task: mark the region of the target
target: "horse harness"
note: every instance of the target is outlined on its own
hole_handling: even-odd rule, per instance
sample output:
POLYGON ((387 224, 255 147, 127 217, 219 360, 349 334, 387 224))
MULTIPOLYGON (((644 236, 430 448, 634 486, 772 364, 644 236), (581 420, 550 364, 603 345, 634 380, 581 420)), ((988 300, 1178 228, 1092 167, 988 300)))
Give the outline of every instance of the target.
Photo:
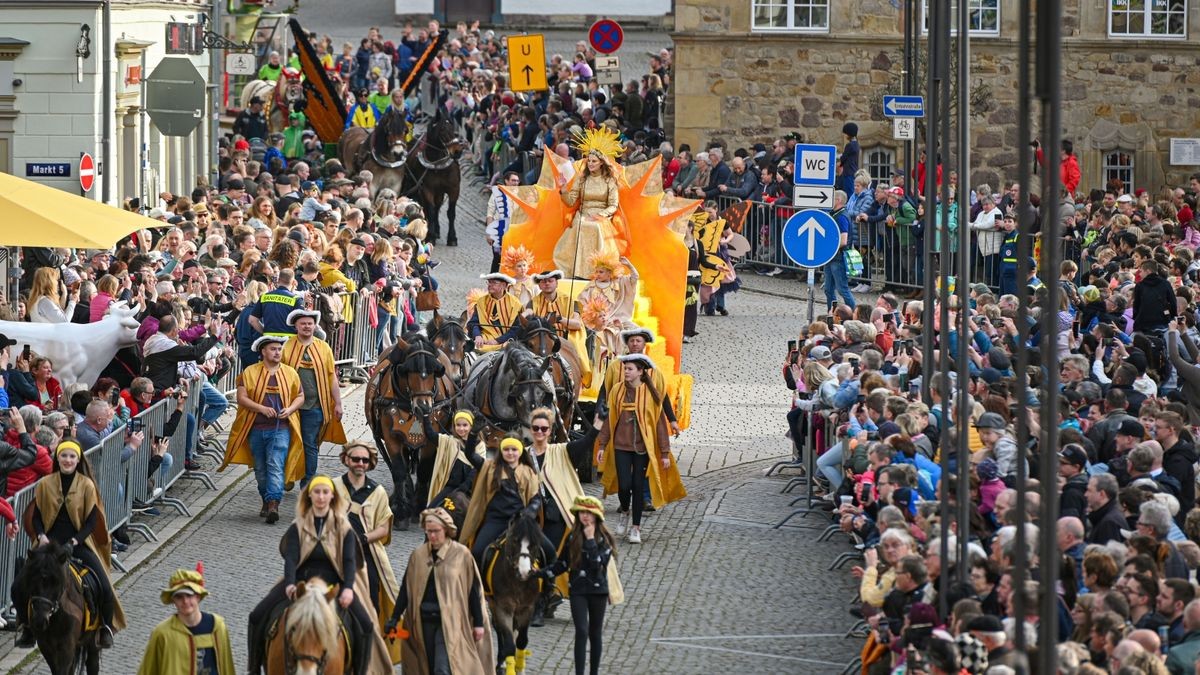
POLYGON ((446 355, 448 361, 454 366, 459 369, 459 378, 461 379, 465 374, 465 346, 468 342, 465 331, 460 324, 452 321, 443 321, 442 326, 436 330, 430 339, 435 342, 440 337, 446 336, 453 328, 457 327, 464 335, 464 359, 456 360, 452 358, 450 353, 445 349, 440 350, 446 355))
MULTIPOLYGON (((377 396, 372 403, 377 410, 393 408, 395 419, 391 433, 402 435, 412 444, 420 444, 423 433, 418 434, 413 431, 414 424, 418 419, 419 411, 414 410, 412 399, 420 397, 428 397, 433 401, 436 395, 436 383, 438 378, 434 375, 432 388, 426 390, 408 391, 406 386, 404 395, 384 396, 377 396)), ((404 362, 419 356, 428 356, 436 361, 436 355, 423 347, 405 355, 404 362)), ((453 403, 452 397, 442 401, 433 403, 426 415, 432 415, 449 406, 453 403)), ((397 392, 401 390, 398 374, 393 366, 387 371, 392 380, 392 391, 397 392)))
MULTIPOLYGON (((554 363, 558 364, 561 369, 563 374, 564 382, 560 385, 556 384, 554 392, 556 399, 560 398, 566 395, 569 391, 573 392, 573 382, 571 369, 569 365, 559 352, 554 351, 544 357, 554 363)), ((561 339, 557 332, 548 328, 542 327, 529 329, 525 336, 525 340, 529 340, 540 334, 549 335, 554 338, 561 339)))
POLYGON ((428 137, 431 131, 427 130, 421 137, 416 146, 416 157, 419 163, 424 169, 409 190, 405 191, 405 195, 410 195, 419 191, 430 171, 442 171, 450 168, 455 161, 454 155, 448 146, 441 149, 446 153, 445 157, 435 161, 430 161, 426 155, 426 150, 429 146, 428 137))
MULTIPOLYGON (((292 643, 292 637, 296 627, 289 627, 285 635, 284 644, 285 671, 286 675, 295 675, 301 663, 309 662, 315 665, 317 675, 324 675, 329 659, 329 648, 323 645, 320 657, 312 655, 296 653, 292 643)), ((349 649, 350 637, 344 622, 339 616, 338 630, 347 646, 346 655, 346 661, 343 667, 343 672, 353 672, 353 650, 349 649)), ((291 608, 287 608, 272 624, 267 637, 268 641, 274 638, 280 625, 286 625, 286 615, 291 608)))
MULTIPOLYGON (((90 632, 100 628, 100 613, 91 606, 95 601, 95 596, 99 592, 97 579, 89 568, 72 560, 67 566, 70 574, 79 589, 82 601, 82 608, 81 627, 83 632, 90 632)), ((27 615, 32 614, 32 609, 36 604, 48 607, 47 616, 52 617, 64 609, 60 598, 53 599, 40 595, 32 595, 27 602, 27 615)), ((64 587, 63 593, 67 592, 64 587)))

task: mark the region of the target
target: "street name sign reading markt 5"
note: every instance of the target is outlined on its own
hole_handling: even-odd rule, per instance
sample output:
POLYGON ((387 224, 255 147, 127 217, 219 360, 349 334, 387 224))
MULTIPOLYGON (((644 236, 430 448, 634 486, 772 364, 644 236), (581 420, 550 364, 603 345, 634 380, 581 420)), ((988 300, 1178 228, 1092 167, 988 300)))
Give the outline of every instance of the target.
POLYGON ((206 84, 204 78, 187 57, 168 57, 162 59, 147 79, 147 113, 161 133, 166 136, 188 136, 203 119, 206 105, 206 84))
POLYGON ((884 95, 883 100, 883 113, 885 117, 909 117, 920 118, 924 117, 924 100, 922 96, 884 95))
POLYGON ((822 267, 834 258, 840 248, 840 231, 834 219, 824 211, 811 209, 797 212, 786 221, 781 238, 784 250, 788 257, 799 266, 810 269, 822 267))
POLYGON ((548 88, 546 73, 546 61, 543 34, 512 35, 507 38, 510 88, 515 92, 541 91, 548 88))

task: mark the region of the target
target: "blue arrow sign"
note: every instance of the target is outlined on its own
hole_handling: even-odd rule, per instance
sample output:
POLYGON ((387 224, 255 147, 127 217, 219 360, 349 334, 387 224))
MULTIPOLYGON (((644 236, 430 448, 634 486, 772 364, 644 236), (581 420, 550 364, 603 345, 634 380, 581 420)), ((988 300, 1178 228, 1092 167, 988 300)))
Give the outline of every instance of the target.
POLYGON ((801 267, 810 268, 822 267, 833 259, 837 253, 840 245, 840 231, 834 219, 828 213, 818 210, 804 210, 796 213, 788 219, 784 226, 781 239, 785 252, 791 260, 801 267))
POLYGON ((812 187, 829 187, 834 185, 836 181, 836 162, 837 148, 833 145, 799 144, 795 148, 795 163, 793 184, 797 186, 812 187))
POLYGON ((883 115, 888 118, 899 117, 909 117, 920 118, 924 117, 924 100, 922 96, 884 95, 883 100, 883 115))

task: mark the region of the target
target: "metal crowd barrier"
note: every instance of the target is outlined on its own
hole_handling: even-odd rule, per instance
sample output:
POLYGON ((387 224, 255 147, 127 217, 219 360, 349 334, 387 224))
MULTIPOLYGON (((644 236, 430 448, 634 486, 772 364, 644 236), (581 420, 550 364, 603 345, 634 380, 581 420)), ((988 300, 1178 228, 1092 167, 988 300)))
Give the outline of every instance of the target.
MULTIPOLYGON (((787 493, 800 484, 808 487, 805 494, 792 500, 788 506, 794 506, 802 501, 806 501, 805 506, 795 510, 772 528, 777 530, 796 516, 807 517, 810 513, 827 514, 824 510, 813 508, 817 456, 825 452, 834 445, 834 437, 836 429, 830 416, 839 411, 831 409, 805 411, 804 416, 806 433, 803 452, 804 474, 791 479, 781 492, 787 493), (817 416, 819 415, 823 433, 818 445, 816 432, 817 416)), ((801 526, 823 528, 827 525, 805 525, 801 526)))
MULTIPOLYGON (((33 542, 24 532, 20 532, 16 538, 11 540, 6 537, 0 537, 0 597, 3 597, 3 606, 6 610, 11 604, 9 594, 20 565, 27 556, 33 542)), ((31 507, 34 497, 34 485, 30 485, 17 492, 9 501, 15 512, 18 524, 22 523, 24 513, 31 507)))
MULTIPOLYGON (((935 232, 925 232, 918 238, 912 225, 889 227, 883 222, 873 224, 856 222, 857 247, 862 257, 863 273, 849 277, 849 287, 867 283, 873 291, 924 288, 924 254, 926 245, 944 244, 933 251, 933 270, 940 269, 940 258, 945 258, 945 273, 958 278, 956 234, 951 232, 949 248, 940 240, 935 232)), ((751 248, 742 265, 752 265, 762 271, 777 268, 795 273, 807 271, 791 261, 784 251, 781 239, 785 224, 791 216, 802 209, 789 205, 777 205, 728 197, 718 197, 718 209, 749 242, 751 248), (746 206, 730 208, 744 202, 746 206)), ((984 283, 995 290, 1000 288, 1001 255, 983 255, 983 251, 998 250, 1004 236, 977 230, 971 238, 971 259, 973 263, 968 275, 970 283, 984 283), (998 235, 1001 241, 988 241, 998 235)), ((1080 247, 1069 241, 1060 241, 1064 260, 1073 260, 1083 269, 1080 247)), ((1039 278, 1044 282, 1058 279, 1058 271, 1039 271, 1039 278)), ((1021 280, 1015 287, 1022 288, 1027 285, 1021 280)))

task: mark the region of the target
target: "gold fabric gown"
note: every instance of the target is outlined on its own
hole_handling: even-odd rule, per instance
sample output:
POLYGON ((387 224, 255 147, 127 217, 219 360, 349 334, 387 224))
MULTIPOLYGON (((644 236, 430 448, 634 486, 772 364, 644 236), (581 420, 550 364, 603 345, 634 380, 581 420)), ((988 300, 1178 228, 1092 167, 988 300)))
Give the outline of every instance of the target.
POLYGON ((580 205, 573 218, 571 226, 566 229, 555 246, 553 256, 557 268, 562 270, 567 278, 590 278, 593 271, 589 258, 604 248, 609 248, 620 253, 620 248, 617 244, 618 230, 612 220, 619 206, 617 183, 615 178, 598 175, 582 175, 563 190, 562 196, 568 207, 580 205))

